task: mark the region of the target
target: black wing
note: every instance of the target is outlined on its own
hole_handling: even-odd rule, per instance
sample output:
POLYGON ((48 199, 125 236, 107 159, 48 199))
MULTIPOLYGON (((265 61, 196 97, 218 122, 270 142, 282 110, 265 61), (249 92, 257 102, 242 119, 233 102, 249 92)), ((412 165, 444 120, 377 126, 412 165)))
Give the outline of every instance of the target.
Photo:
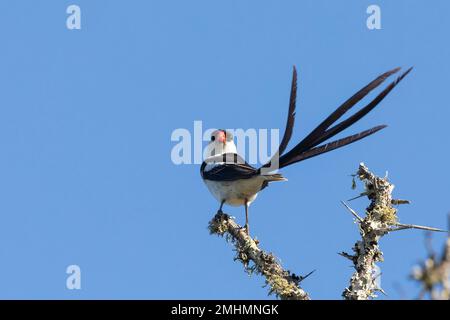
POLYGON ((247 163, 245 161, 243 158, 236 154, 227 153, 225 154, 213 157, 207 159, 202 163, 200 171, 203 179, 215 181, 232 181, 242 179, 248 179, 253 177, 259 175, 259 171, 247 163))

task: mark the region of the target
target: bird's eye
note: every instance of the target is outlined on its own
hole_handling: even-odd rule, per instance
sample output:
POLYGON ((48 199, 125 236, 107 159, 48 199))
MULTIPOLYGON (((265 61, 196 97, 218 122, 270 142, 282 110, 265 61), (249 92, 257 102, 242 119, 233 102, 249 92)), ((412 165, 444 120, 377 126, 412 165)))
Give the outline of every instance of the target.
POLYGON ((215 136, 211 136, 211 141, 214 141, 215 140, 215 136))

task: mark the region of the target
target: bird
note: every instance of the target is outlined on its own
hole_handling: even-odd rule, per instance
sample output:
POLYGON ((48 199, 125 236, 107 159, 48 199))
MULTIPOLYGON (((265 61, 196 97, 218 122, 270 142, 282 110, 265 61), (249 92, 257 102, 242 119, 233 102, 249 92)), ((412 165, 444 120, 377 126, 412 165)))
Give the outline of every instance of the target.
POLYGON ((270 160, 259 168, 254 167, 249 164, 238 154, 232 133, 228 130, 220 129, 213 131, 206 149, 205 158, 200 167, 200 173, 203 180, 210 192, 220 204, 218 213, 222 213, 224 204, 235 206, 244 206, 246 221, 244 228, 249 236, 249 206, 256 198, 259 192, 267 187, 269 183, 288 180, 280 173, 273 173, 277 170, 345 146, 367 137, 387 127, 386 125, 379 125, 358 133, 330 142, 325 142, 361 119, 378 105, 391 91, 394 87, 410 73, 412 66, 396 78, 369 103, 346 119, 336 124, 339 119, 373 90, 382 84, 386 79, 400 71, 400 67, 385 72, 357 92, 341 105, 289 151, 284 153, 292 136, 296 113, 297 81, 297 71, 295 65, 293 69, 287 120, 283 136, 277 150, 270 160))

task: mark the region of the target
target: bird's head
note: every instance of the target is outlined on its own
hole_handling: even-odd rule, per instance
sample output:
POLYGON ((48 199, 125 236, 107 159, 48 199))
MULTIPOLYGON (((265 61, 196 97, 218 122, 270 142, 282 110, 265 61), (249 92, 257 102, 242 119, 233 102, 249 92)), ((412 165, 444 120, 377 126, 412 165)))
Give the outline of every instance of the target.
POLYGON ((212 132, 207 148, 206 153, 206 157, 218 155, 225 153, 237 153, 237 149, 233 140, 233 134, 229 131, 223 129, 219 129, 212 132))

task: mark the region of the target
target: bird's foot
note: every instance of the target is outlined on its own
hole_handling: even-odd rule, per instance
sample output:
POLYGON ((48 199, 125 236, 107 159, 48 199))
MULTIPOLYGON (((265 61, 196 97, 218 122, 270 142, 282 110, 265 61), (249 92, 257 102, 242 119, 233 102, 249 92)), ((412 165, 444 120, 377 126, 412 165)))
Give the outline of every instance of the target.
POLYGON ((247 224, 245 224, 244 228, 247 235, 248 236, 250 236, 249 231, 249 225, 247 224))

